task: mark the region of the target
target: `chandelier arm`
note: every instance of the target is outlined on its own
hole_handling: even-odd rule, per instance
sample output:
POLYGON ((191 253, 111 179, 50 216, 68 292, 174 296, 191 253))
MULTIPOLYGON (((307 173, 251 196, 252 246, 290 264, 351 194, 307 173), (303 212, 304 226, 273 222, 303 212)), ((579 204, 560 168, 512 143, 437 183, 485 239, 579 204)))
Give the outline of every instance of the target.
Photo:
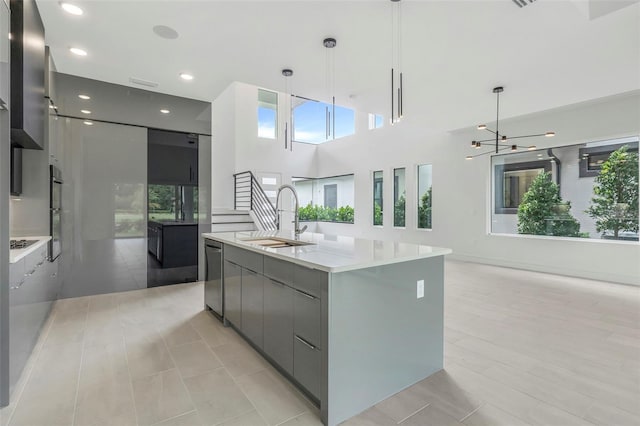
POLYGON ((536 137, 545 136, 545 134, 536 134, 532 135, 528 135, 518 136, 508 137, 508 139, 516 139, 525 138, 536 137))

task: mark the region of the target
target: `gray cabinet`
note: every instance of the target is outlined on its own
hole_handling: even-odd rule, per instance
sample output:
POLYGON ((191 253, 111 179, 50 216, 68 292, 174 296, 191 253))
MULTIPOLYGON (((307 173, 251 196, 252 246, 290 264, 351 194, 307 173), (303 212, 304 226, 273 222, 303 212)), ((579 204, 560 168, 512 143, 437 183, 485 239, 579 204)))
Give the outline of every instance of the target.
POLYGON ((242 268, 241 277, 241 290, 242 332, 256 345, 261 348, 263 347, 263 283, 264 277, 256 272, 242 268))
POLYGON ((225 260, 224 265, 224 309, 225 319, 230 322, 240 330, 242 327, 242 287, 241 283, 242 275, 242 268, 234 263, 225 260))
POLYGON ((294 339, 293 370, 293 376, 305 389, 320 400, 321 366, 321 357, 322 353, 319 348, 302 338, 296 334, 294 339))
POLYGON ((289 374, 293 374, 293 304, 294 290, 291 288, 279 282, 266 278, 264 281, 264 343, 263 347, 266 354, 270 356, 275 362, 289 374))
POLYGON ((321 401, 322 382, 326 378, 322 371, 323 347, 326 343, 323 339, 322 295, 326 293, 328 278, 327 273, 305 267, 283 260, 226 244, 224 250, 225 266, 224 277, 225 317, 248 340, 263 351, 273 362, 289 375, 310 394, 321 401))

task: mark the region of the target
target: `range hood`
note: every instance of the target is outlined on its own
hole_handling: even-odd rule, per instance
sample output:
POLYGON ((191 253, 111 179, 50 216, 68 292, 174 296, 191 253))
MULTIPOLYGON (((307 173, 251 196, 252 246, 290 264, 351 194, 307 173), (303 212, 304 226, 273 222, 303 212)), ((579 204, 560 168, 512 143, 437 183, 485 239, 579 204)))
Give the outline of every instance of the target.
POLYGON ((11 139, 13 145, 28 149, 43 149, 44 145, 45 96, 44 89, 45 67, 45 52, 44 27, 35 0, 10 0, 11 14, 11 97, 11 139))

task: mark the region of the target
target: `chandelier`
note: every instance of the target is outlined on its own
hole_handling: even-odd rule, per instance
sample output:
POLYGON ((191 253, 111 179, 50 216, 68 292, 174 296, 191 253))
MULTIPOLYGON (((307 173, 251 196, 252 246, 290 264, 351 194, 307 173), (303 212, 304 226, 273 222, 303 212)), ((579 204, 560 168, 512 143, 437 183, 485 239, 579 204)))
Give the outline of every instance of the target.
POLYGON ((508 136, 500 133, 499 128, 499 96, 505 89, 500 86, 494 88, 492 92, 496 94, 496 126, 495 131, 489 128, 487 125, 483 124, 477 126, 477 130, 484 130, 493 134, 494 137, 482 140, 473 140, 471 143, 471 147, 475 149, 480 149, 485 146, 491 147, 492 144, 483 145, 487 143, 493 142, 494 146, 492 149, 478 154, 465 156, 467 160, 484 155, 505 150, 516 151, 519 149, 524 149, 532 151, 536 149, 536 145, 522 146, 512 142, 511 141, 515 139, 520 139, 543 136, 547 137, 551 137, 555 136, 555 132, 549 131, 539 134, 516 136, 508 136))

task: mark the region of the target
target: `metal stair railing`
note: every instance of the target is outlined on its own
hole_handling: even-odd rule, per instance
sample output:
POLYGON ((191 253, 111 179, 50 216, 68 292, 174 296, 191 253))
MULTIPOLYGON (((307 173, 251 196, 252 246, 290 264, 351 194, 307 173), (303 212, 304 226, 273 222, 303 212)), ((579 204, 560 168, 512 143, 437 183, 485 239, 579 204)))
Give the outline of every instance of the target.
POLYGON ((276 230, 276 210, 259 183, 251 171, 242 172, 234 174, 234 209, 241 210, 253 211, 255 217, 263 229, 268 230, 276 230))

